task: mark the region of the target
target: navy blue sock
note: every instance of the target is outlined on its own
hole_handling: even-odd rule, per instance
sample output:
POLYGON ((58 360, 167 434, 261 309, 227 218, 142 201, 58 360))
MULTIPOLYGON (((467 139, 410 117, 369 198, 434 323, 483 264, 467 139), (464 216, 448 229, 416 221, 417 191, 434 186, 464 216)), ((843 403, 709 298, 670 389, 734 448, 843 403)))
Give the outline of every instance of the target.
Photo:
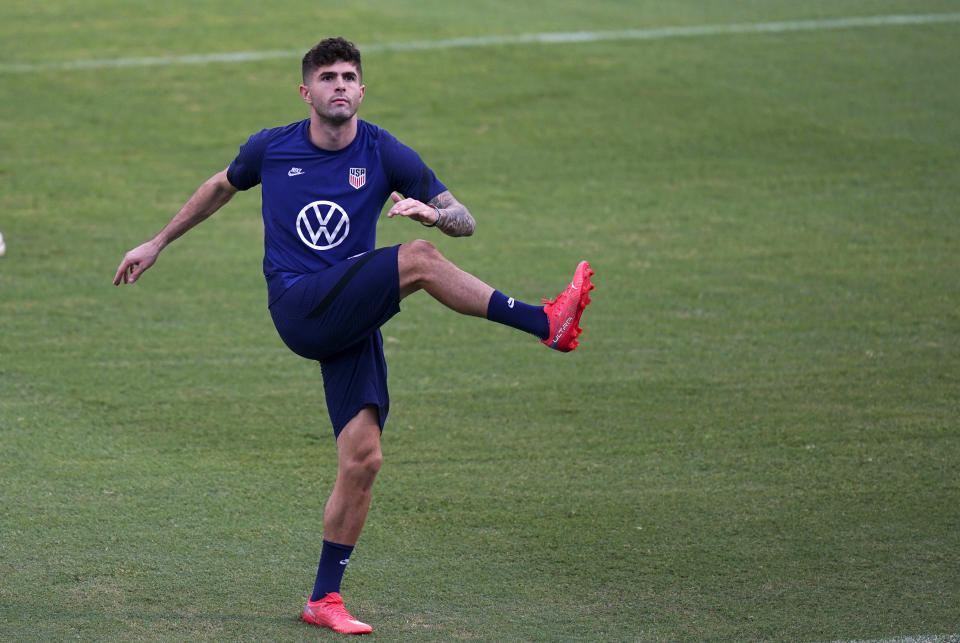
POLYGON ((549 334, 549 320, 542 306, 534 306, 509 298, 499 291, 495 290, 488 302, 487 319, 533 334, 542 340, 547 338, 549 334))
POLYGON ((341 581, 347 564, 354 547, 330 542, 324 540, 314 588, 310 598, 311 601, 316 601, 328 594, 335 592, 339 593, 341 581))

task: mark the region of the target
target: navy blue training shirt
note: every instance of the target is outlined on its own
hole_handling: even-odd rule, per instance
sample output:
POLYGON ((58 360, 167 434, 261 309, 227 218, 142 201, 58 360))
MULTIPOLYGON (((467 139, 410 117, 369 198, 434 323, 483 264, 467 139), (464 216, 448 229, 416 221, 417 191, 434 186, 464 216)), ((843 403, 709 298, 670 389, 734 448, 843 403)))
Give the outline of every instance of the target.
POLYGON ((392 191, 426 202, 447 189, 414 151, 400 142, 387 131, 359 119, 357 133, 352 143, 342 150, 330 151, 319 148, 309 138, 310 120, 306 119, 286 126, 262 130, 249 138, 228 168, 227 179, 240 191, 261 184, 265 250, 263 266, 271 304, 291 285, 305 274, 320 271, 348 258, 375 248, 376 224, 383 206, 392 191))

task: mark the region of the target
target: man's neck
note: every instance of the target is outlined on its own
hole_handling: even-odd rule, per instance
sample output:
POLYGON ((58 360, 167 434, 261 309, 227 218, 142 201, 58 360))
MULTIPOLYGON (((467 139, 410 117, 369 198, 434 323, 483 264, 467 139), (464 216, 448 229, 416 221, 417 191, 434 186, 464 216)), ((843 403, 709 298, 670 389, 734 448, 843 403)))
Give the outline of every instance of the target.
POLYGON ((318 117, 315 113, 311 113, 309 136, 314 145, 328 151, 337 151, 345 148, 355 139, 357 131, 357 117, 355 116, 348 121, 338 124, 328 122, 318 117))

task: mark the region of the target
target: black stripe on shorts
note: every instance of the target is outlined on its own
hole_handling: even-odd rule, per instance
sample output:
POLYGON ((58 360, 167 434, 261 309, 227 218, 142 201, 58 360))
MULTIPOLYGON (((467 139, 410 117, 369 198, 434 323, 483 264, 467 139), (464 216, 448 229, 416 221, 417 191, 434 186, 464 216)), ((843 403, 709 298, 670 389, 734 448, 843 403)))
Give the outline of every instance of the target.
POLYGON ((358 259, 343 275, 313 311, 307 315, 306 319, 315 319, 321 317, 326 311, 335 299, 346 287, 348 283, 359 270, 376 254, 382 250, 382 248, 367 253, 358 259))

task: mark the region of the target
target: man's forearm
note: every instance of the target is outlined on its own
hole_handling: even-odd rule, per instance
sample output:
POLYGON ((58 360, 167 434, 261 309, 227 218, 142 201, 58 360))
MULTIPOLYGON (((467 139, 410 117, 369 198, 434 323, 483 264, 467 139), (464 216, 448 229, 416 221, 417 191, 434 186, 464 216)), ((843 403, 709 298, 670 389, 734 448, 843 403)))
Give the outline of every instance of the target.
POLYGON ((464 205, 460 203, 446 191, 433 199, 428 203, 438 209, 438 218, 435 226, 450 237, 471 236, 475 229, 475 220, 464 205))
POLYGON ((225 169, 204 182, 170 221, 154 238, 160 250, 164 247, 213 214, 229 201, 236 192, 226 179, 225 169))

